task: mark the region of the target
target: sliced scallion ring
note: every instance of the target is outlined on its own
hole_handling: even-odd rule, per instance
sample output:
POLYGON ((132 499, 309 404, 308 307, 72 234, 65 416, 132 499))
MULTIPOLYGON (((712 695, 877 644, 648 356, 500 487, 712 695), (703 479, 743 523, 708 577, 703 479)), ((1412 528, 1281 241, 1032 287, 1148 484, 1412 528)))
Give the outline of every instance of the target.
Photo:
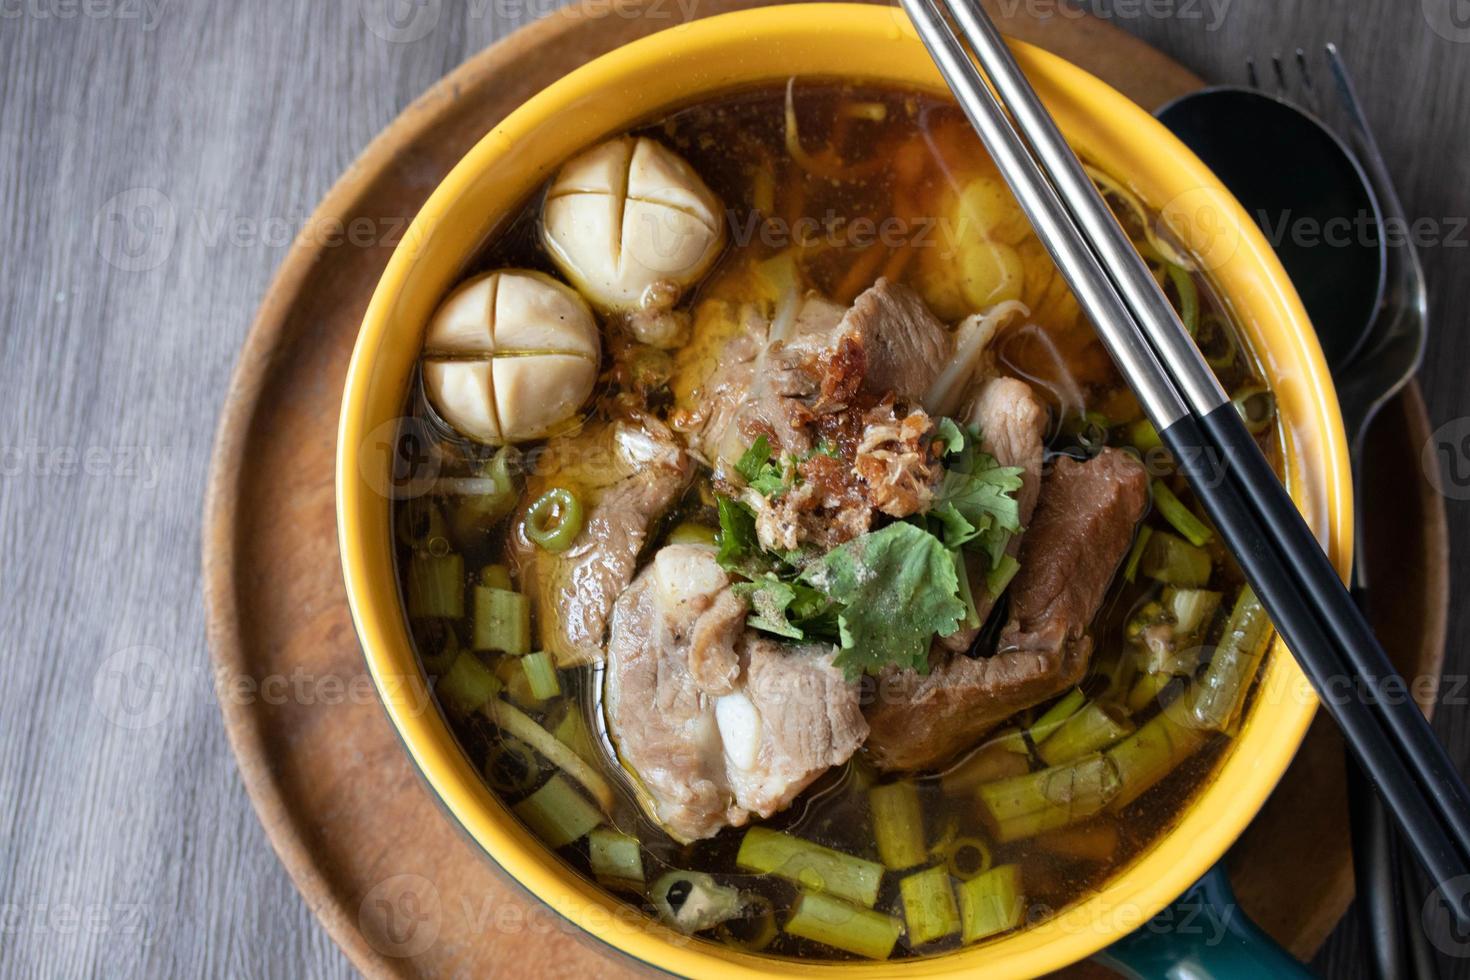
POLYGON ((991 851, 985 842, 975 837, 963 836, 955 839, 946 850, 946 863, 950 874, 959 880, 967 881, 989 870, 992 864, 991 851))
POLYGON ((1253 434, 1258 435, 1268 430, 1274 422, 1276 415, 1276 403, 1273 393, 1264 387, 1252 386, 1239 391, 1233 396, 1232 401, 1247 429, 1253 434))
POLYGON ((544 550, 555 553, 563 551, 570 547, 580 532, 583 521, 583 510, 579 498, 571 490, 561 487, 554 487, 535 501, 529 509, 525 518, 525 532, 528 539, 544 550))

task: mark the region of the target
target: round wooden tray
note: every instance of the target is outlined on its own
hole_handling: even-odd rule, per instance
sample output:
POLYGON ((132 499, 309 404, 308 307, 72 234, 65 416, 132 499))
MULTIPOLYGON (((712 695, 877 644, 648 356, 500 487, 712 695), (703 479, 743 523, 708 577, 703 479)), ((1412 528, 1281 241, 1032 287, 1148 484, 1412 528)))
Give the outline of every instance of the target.
MULTIPOLYGON (((335 534, 333 467, 340 392, 361 316, 397 238, 431 190, 468 148, 505 114, 566 71, 620 44, 674 24, 690 4, 593 1, 555 13, 476 55, 413 104, 374 141, 322 202, 307 229, 357 229, 364 234, 306 234, 296 243, 280 269, 246 341, 221 418, 206 505, 203 564, 209 633, 225 724, 246 788, 280 858, 313 911, 359 969, 371 976, 585 975, 634 973, 640 968, 577 932, 511 883, 460 833, 416 775, 376 700, 354 634, 340 577, 335 534)), ((1352 894, 1340 741, 1320 717, 1284 781, 1231 855, 1232 877, 1243 906, 1262 926, 1302 958, 1313 954, 1348 905, 1352 894)), ((1393 489, 1393 507, 1375 511, 1367 544, 1374 567, 1397 588, 1375 590, 1375 621, 1406 674, 1439 673, 1447 590, 1444 518, 1439 498, 1421 481, 1415 496, 1393 489)), ((1007 33, 1043 46, 1091 70, 1149 109, 1202 84, 1198 78, 1130 35, 1093 18, 1029 19, 1020 5, 995 3, 991 10, 1007 33)), ((1413 387, 1384 412, 1371 447, 1386 485, 1418 469, 1417 450, 1429 433, 1422 401, 1413 387)), ((701 16, 757 5, 753 0, 705 0, 696 7, 701 16)))

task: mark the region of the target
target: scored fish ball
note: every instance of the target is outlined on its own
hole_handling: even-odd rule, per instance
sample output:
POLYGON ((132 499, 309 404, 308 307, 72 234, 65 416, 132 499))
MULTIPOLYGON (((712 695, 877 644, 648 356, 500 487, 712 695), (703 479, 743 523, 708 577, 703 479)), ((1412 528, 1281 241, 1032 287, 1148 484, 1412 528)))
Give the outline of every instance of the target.
POLYGON ((431 322, 425 338, 422 376, 426 395, 438 415, 465 436, 485 444, 513 443, 545 436, 575 415, 591 394, 598 375, 601 339, 592 312, 576 292, 545 274, 523 270, 499 270, 466 281, 443 302, 431 322))
POLYGON ((724 244, 725 222, 721 203, 684 159, 652 139, 625 137, 596 146, 565 164, 548 190, 542 217, 542 237, 555 264, 593 305, 607 312, 636 311, 655 285, 666 295, 670 285, 677 294, 708 271, 724 244))

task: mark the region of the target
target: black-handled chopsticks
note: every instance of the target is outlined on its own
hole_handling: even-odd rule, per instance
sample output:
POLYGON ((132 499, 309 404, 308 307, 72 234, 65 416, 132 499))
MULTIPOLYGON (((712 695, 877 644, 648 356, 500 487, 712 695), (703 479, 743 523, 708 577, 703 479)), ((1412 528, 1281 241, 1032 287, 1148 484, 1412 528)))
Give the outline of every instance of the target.
POLYGON ((996 27, 975 0, 901 0, 922 39, 1022 207, 1272 618, 1274 623, 1457 917, 1470 925, 1470 793, 1411 698, 1336 573, 1158 285, 1024 77, 996 27))

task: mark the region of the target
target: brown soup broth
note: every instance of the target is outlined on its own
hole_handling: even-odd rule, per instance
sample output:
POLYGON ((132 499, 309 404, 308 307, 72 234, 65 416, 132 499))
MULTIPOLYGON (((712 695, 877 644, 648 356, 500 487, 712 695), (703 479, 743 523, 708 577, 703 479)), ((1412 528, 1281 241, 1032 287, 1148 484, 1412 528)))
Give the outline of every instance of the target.
MULTIPOLYGON (((680 152, 726 204, 731 244, 683 308, 694 309, 707 299, 739 295, 756 263, 795 250, 804 285, 844 303, 882 274, 918 288, 945 321, 957 320, 944 279, 955 266, 940 255, 968 232, 954 215, 957 190, 978 175, 1000 179, 957 107, 941 98, 873 86, 804 79, 791 92, 801 147, 821 174, 788 153, 785 86, 739 91, 682 109, 637 129, 680 152)), ((1012 201, 998 239, 1023 259, 1023 282, 1009 286, 1031 309, 1030 326, 1009 332, 1000 343, 1002 370, 1029 381, 1052 406, 1049 453, 1074 453, 1123 444, 1141 412, 1012 201)), ((1082 857, 1035 838, 991 846, 994 862, 1021 865, 1029 923, 1039 921, 1088 897, 1169 831, 1227 751, 1228 737, 1217 734, 1172 773, 1121 812, 1081 823, 1117 840, 1105 853, 1082 857)), ((712 839, 681 846, 644 815, 607 744, 606 774, 619 793, 613 825, 642 841, 645 882, 670 869, 697 870, 770 899, 780 923, 797 890, 782 879, 739 871, 734 860, 744 828, 727 829, 712 839)), ((821 777, 787 809, 760 823, 854 855, 877 860, 865 789, 875 777, 860 751, 851 762, 821 777)), ((464 719, 445 712, 462 746, 499 796, 512 805, 551 775, 555 767, 531 753, 504 751, 497 729, 479 713, 464 719)), ((1195 300, 1186 300, 1178 283, 1161 274, 1166 290, 1181 305, 1197 301, 1202 348, 1209 342, 1220 379, 1233 394, 1264 382, 1207 278, 1190 275, 1195 300)), ((1096 644, 1083 691, 1097 692, 1123 650, 1128 619, 1163 589, 1140 574, 1130 583, 1119 573, 1091 630, 1096 644)), ((517 266, 556 273, 537 236, 540 192, 493 233, 466 274, 517 266)), ((917 776, 928 844, 958 835, 990 840, 971 795, 946 795, 939 774, 917 776)), ((435 423, 417 384, 408 401, 406 416, 428 419, 441 476, 461 476, 490 454, 435 423)), ((587 711, 597 734, 600 672, 592 667, 561 671, 564 695, 528 712, 549 728, 567 710, 587 711)), ((670 388, 650 405, 666 414, 677 411, 689 386, 679 379, 705 369, 717 344, 701 342, 697 315, 694 340, 675 356, 670 388)), ((426 666, 450 644, 469 650, 470 623, 411 618, 411 637, 426 666)), ((470 581, 483 566, 504 562, 508 520, 485 532, 455 540, 470 581)), ((1243 580, 1216 540, 1210 589, 1226 594, 1207 637, 1216 635, 1243 580)), ((710 501, 697 478, 694 489, 651 536, 644 557, 655 551, 670 528, 687 517, 710 522, 710 501)), ((779 931, 763 953, 812 959, 847 959, 850 955, 779 931)), ((400 529, 414 519, 411 500, 395 503, 397 562, 402 589, 413 549, 400 529)), ((876 908, 902 918, 896 873, 887 873, 876 908)), ((894 957, 926 955, 959 947, 958 937, 915 948, 901 936, 894 957)), ((578 872, 592 876, 585 838, 557 852, 578 872)), ((1282 435, 1274 422, 1262 433, 1263 447, 1279 467, 1282 435)), ((619 385, 607 345, 602 394, 619 385)), ((654 907, 638 894, 618 890, 619 897, 653 915, 654 907)), ((526 470, 537 465, 537 446, 521 445, 526 470)), ((1013 719, 1024 727, 1045 711, 1045 703, 1013 719)), ((1144 522, 1159 531, 1170 527, 1156 509, 1144 522)), ((1153 239, 1167 242, 1155 216, 1148 215, 1153 239)), ((437 500, 453 527, 452 499, 437 500)), ((1186 503, 1195 501, 1175 479, 1170 484, 1186 503)), ((1145 461, 1163 466, 1165 458, 1154 450, 1145 461)), ((1158 709, 1152 706, 1134 717, 1140 724, 1158 709)), ((1129 227, 1142 244, 1142 228, 1129 227)))

